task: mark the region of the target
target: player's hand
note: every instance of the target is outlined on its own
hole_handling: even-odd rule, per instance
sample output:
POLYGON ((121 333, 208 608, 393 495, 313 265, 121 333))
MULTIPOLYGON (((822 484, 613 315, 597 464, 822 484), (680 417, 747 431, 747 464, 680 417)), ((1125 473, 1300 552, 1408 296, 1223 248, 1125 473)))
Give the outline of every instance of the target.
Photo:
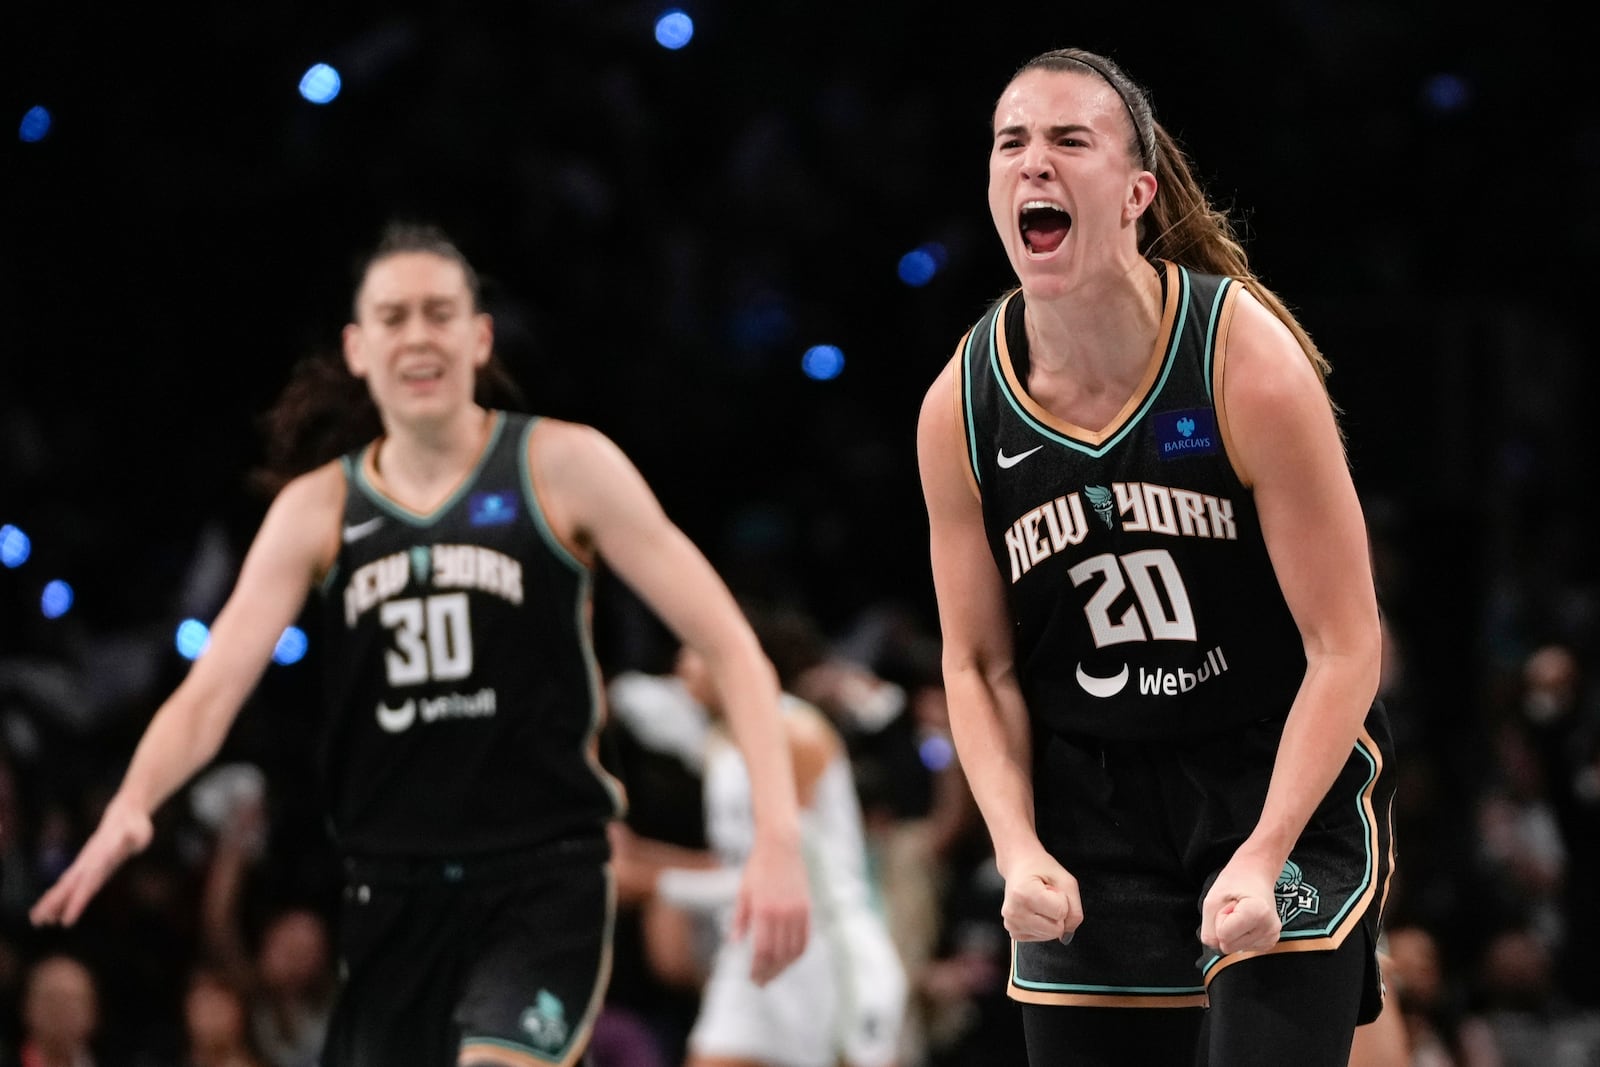
POLYGON ((1009 862, 1007 869, 1001 871, 1005 881, 1005 891, 1001 912, 1006 930, 1017 941, 1070 940, 1084 918, 1077 880, 1040 845, 1009 862))
POLYGON ((607 832, 612 854, 611 865, 618 888, 619 899, 626 903, 638 903, 654 895, 658 871, 643 857, 637 834, 619 818, 608 823, 607 832))
POLYGON ((30 919, 35 925, 58 924, 70 926, 76 922, 92 898, 126 859, 147 847, 154 832, 149 815, 118 798, 112 798, 98 826, 74 861, 51 888, 38 900, 30 911, 30 919))
POLYGON ((791 963, 804 951, 809 933, 810 906, 807 875, 797 839, 781 840, 758 835, 746 864, 733 919, 731 935, 735 938, 750 937, 752 945, 751 979, 763 986, 791 963))
POLYGON ((1281 931, 1274 888, 1282 865, 1236 853, 1219 875, 1202 903, 1201 942, 1223 954, 1265 951, 1277 944, 1281 931))

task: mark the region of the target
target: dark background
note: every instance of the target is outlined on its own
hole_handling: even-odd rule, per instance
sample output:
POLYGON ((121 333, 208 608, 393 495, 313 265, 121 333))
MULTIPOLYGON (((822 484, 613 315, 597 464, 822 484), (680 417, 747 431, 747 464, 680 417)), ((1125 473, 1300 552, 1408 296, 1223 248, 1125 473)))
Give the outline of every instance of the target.
MULTIPOLYGON (((935 626, 913 434, 920 399, 967 326, 1012 279, 985 208, 989 111, 1015 66, 1043 49, 1073 44, 1110 54, 1151 91, 1158 117, 1189 151, 1216 201, 1232 209, 1258 273, 1294 307, 1330 359, 1406 685, 1397 713, 1405 742, 1465 798, 1489 764, 1485 724, 1508 699, 1529 651, 1559 641, 1592 669, 1596 640, 1588 399, 1596 395, 1588 251, 1600 234, 1600 136, 1587 40, 1559 5, 1286 1, 1253 5, 918 4, 897 0, 690 3, 698 34, 680 53, 653 43, 654 5, 621 3, 238 3, 207 6, 12 4, 0 26, 0 117, 10 124, 41 103, 56 123, 39 144, 0 137, 0 518, 33 536, 34 557, 0 576, 0 689, 43 724, 102 747, 114 767, 183 666, 170 641, 179 618, 211 618, 266 504, 245 479, 263 453, 257 421, 299 358, 336 344, 360 257, 391 215, 442 223, 485 276, 501 352, 539 412, 594 423, 630 453, 674 516, 742 593, 788 597, 838 635, 885 606, 935 626), (897 281, 898 258, 929 240, 945 248, 944 269, 921 289, 897 281), (341 70, 343 93, 322 108, 299 99, 298 78, 319 60, 341 70), (801 376, 800 354, 817 342, 843 348, 845 373, 825 383, 801 376), (40 618, 38 591, 51 577, 70 581, 78 600, 65 619, 40 618)), ((625 594, 610 588, 601 599, 602 661, 615 670, 647 659, 652 646, 625 594)), ((266 700, 301 693, 313 658, 268 672, 266 700)))
POLYGON ((707 3, 689 6, 699 33, 680 53, 653 43, 654 5, 566 1, 528 4, 216 4, 196 11, 30 4, 10 13, 0 44, 7 116, 44 103, 56 124, 43 142, 0 141, 4 201, 0 517, 33 535, 35 557, 7 582, 6 640, 46 641, 66 625, 101 631, 170 618, 203 528, 237 553, 265 506, 244 481, 262 451, 257 422, 298 358, 336 343, 352 289, 352 266, 390 215, 441 222, 486 275, 502 353, 540 411, 595 423, 632 454, 673 515, 742 590, 792 593, 834 629, 885 598, 932 616, 913 440, 918 401, 966 326, 1010 279, 984 201, 989 110, 1013 68, 1035 52, 1070 42, 1111 54, 1150 89, 1159 117, 1189 150, 1217 202, 1233 209, 1259 273, 1293 305, 1332 360, 1357 481, 1375 521, 1389 606, 1446 705, 1470 701, 1475 655, 1517 655, 1532 633, 1483 632, 1511 607, 1536 629, 1585 627, 1499 589, 1505 571, 1558 587, 1593 580, 1579 531, 1590 478, 1579 399, 1594 392, 1593 354, 1584 324, 1600 145, 1581 38, 1552 4, 1480 11, 1449 3, 1271 3, 1234 11, 1009 4, 707 3), (898 257, 927 240, 944 245, 946 267, 921 289, 896 280, 898 257), (52 576, 73 583, 76 621, 38 629, 36 592, 52 576), (298 77, 318 60, 341 69, 343 93, 322 108, 298 98, 298 77), (798 359, 815 342, 841 345, 848 365, 834 382, 803 378, 798 359))

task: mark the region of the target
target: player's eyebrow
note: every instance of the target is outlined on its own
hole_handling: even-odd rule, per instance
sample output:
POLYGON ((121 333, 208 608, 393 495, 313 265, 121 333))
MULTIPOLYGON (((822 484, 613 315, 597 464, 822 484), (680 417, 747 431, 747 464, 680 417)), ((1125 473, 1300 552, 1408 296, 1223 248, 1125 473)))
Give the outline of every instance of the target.
MULTIPOLYGON (((1089 134, 1094 132, 1090 127, 1084 124, 1074 123, 1049 127, 1045 131, 1046 135, 1052 139, 1074 134, 1089 134)), ((1021 125, 1013 125, 998 129, 995 133, 995 137, 1012 137, 1028 133, 1028 127, 1021 125)))

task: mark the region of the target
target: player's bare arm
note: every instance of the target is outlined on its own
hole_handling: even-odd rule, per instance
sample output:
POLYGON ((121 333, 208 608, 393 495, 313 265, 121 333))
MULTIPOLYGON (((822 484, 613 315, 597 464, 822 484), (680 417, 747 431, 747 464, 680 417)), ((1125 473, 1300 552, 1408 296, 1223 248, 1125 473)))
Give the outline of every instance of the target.
POLYGON ((1084 918, 1075 880, 1040 844, 1035 829, 1032 786, 1030 726, 1014 670, 1008 612, 983 525, 981 507, 966 469, 964 442, 953 401, 954 363, 947 365, 926 395, 919 419, 918 456, 930 527, 930 554, 943 643, 943 669, 953 735, 964 768, 994 844, 997 862, 1007 885, 1002 913, 1011 935, 1023 940, 1046 940, 1070 934, 1084 918))
POLYGON ((1288 717, 1262 816, 1256 828, 1217 881, 1203 911, 1202 937, 1225 952, 1270 948, 1278 936, 1272 885, 1305 825, 1335 779, 1357 737, 1377 689, 1381 635, 1365 525, 1332 410, 1322 384, 1287 328, 1252 297, 1242 293, 1226 346, 1223 381, 1230 449, 1242 478, 1252 489, 1276 575, 1303 639, 1309 665, 1288 717), (1229 898, 1253 900, 1248 914, 1216 927, 1229 898))
POLYGON ((241 707, 261 676, 284 629, 296 619, 313 582, 330 565, 337 546, 337 523, 343 499, 343 477, 336 466, 328 466, 289 483, 274 501, 244 561, 238 581, 212 627, 208 646, 173 693, 159 708, 136 749, 124 778, 97 828, 74 862, 34 906, 29 915, 34 923, 75 923, 93 896, 121 863, 150 843, 152 813, 217 753, 241 707))
POLYGON ((705 659, 732 731, 750 770, 757 835, 748 865, 734 928, 754 938, 756 979, 762 983, 777 974, 803 950, 807 934, 809 906, 801 854, 795 782, 779 718, 777 677, 732 595, 701 552, 666 515, 642 476, 616 445, 592 427, 546 419, 540 423, 529 442, 535 483, 556 534, 587 559, 604 561, 682 641, 705 659))

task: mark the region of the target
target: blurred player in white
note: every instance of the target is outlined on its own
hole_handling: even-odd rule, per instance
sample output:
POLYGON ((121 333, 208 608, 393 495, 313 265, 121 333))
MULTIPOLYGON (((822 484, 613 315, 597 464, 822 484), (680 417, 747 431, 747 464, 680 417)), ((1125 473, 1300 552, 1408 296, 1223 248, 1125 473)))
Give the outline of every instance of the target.
MULTIPOLYGON (((908 999, 906 970, 892 941, 869 869, 861 810, 851 766, 842 738, 825 716, 810 704, 786 694, 781 705, 799 793, 802 845, 813 901, 813 933, 804 952, 788 969, 762 987, 750 980, 749 943, 722 937, 710 966, 698 1015, 688 1038, 688 1067, 895 1067, 908 999)), ((624 880, 651 887, 661 901, 713 919, 722 930, 731 920, 740 873, 753 843, 750 781, 744 761, 724 729, 709 673, 699 654, 686 648, 678 656, 677 673, 686 691, 706 708, 714 723, 705 747, 703 781, 707 839, 713 858, 625 834, 620 842, 619 863, 634 865, 624 880)))

